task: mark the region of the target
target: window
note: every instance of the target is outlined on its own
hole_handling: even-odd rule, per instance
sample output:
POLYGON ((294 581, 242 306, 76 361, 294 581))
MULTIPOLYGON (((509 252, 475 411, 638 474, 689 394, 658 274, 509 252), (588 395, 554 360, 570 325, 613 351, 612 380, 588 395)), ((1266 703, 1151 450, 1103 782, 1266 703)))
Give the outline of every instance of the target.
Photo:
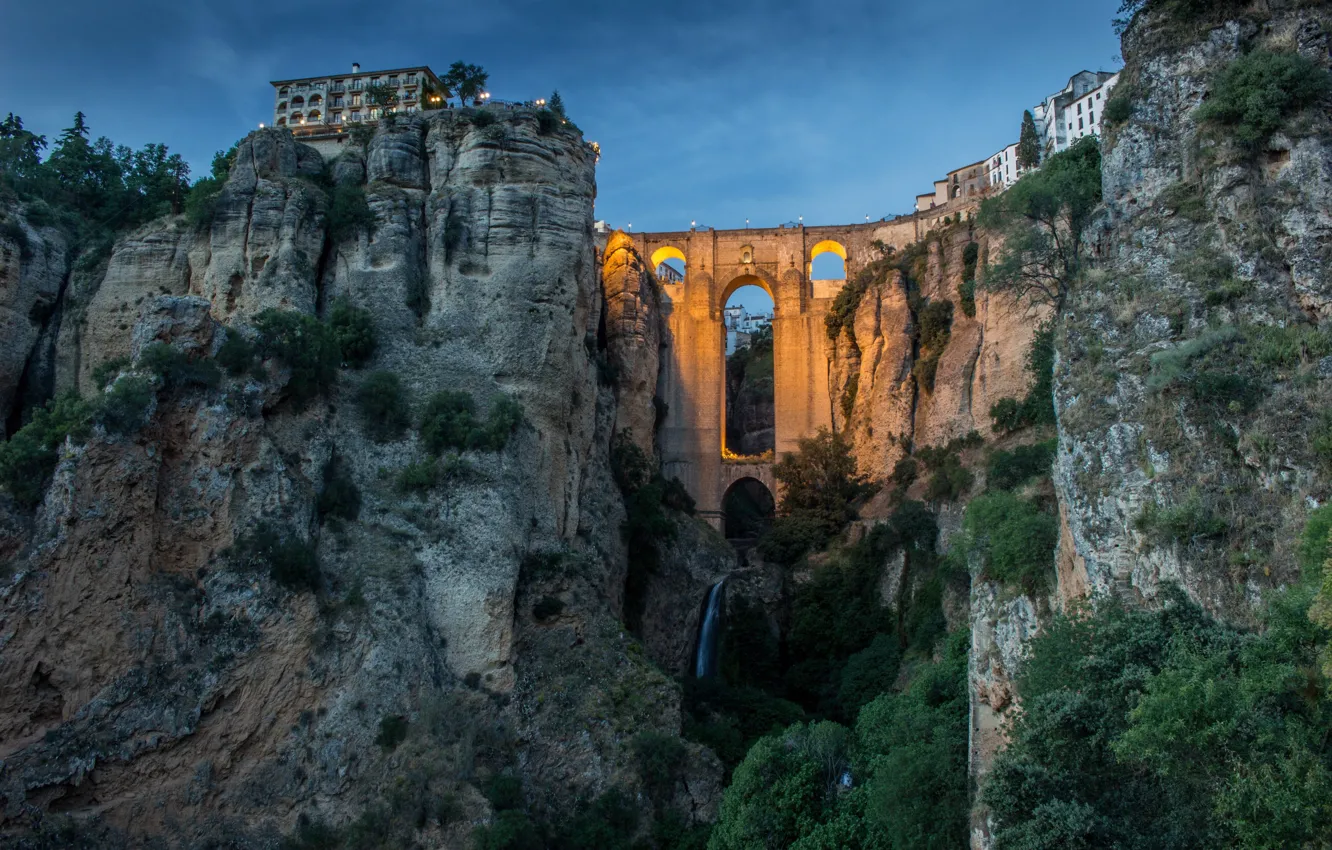
POLYGON ((342 124, 342 113, 336 112, 332 114, 331 119, 331 123, 336 124, 342 124))
POLYGON ((1082 117, 1081 119, 1080 117, 1078 121, 1078 126, 1079 130, 1082 130, 1084 126, 1082 117))
POLYGON ((1097 92, 1096 95, 1096 100, 1100 100, 1102 96, 1102 92, 1097 92))
POLYGON ((1089 116, 1089 123, 1094 124, 1095 124, 1096 121, 1094 113, 1090 113, 1089 116))
POLYGON ((353 106, 361 106, 361 96, 359 93, 355 93, 352 95, 351 104, 353 106))
POLYGON ((350 113, 350 121, 355 122, 359 122, 362 120, 360 111, 354 111, 350 113))
POLYGON ((334 107, 339 107, 343 106, 343 100, 342 96, 338 95, 332 97, 332 101, 331 105, 334 107))
POLYGON ((1080 115, 1081 114, 1083 110, 1083 105, 1080 101, 1077 105, 1077 111, 1080 115))

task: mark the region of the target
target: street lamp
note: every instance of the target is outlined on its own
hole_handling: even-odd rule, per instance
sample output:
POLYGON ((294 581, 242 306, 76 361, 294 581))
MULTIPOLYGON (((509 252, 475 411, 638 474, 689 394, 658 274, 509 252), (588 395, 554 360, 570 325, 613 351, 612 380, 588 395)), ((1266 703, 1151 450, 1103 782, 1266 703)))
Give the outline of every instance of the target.
POLYGON ((546 99, 542 98, 535 101, 535 105, 539 107, 544 107, 546 104, 546 99))

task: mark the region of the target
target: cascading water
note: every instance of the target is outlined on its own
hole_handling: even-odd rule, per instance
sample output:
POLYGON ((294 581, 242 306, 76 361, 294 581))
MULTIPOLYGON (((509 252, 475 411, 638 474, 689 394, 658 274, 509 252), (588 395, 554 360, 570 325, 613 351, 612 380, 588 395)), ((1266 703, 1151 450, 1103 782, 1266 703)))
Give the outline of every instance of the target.
POLYGON ((721 615, 724 602, 724 578, 711 587, 709 592, 700 628, 696 655, 695 672, 697 678, 705 678, 715 675, 717 663, 717 643, 719 636, 721 615))

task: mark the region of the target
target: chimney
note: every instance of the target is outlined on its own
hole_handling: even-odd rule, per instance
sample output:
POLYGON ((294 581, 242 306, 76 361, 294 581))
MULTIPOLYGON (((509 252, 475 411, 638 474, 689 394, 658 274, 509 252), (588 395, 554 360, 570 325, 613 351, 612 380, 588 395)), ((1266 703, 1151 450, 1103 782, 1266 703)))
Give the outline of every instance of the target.
POLYGON ((360 71, 360 67, 359 63, 352 63, 352 73, 357 75, 360 71))

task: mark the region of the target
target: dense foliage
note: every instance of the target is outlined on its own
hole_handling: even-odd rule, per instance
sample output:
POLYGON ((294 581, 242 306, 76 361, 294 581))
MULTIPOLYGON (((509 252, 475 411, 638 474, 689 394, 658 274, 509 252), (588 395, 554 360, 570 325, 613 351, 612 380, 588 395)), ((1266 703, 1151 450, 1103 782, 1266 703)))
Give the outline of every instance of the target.
POLYGON ((764 557, 780 563, 792 563, 812 550, 821 548, 855 516, 855 502, 867 492, 866 484, 858 473, 850 445, 841 434, 822 429, 816 435, 798 440, 798 452, 785 454, 774 468, 774 475, 783 488, 777 519, 759 545, 764 557))
POLYGON ((83 112, 75 114, 73 124, 62 132, 44 161, 41 156, 47 147, 47 138, 25 129, 22 120, 11 113, 0 124, 0 195, 10 194, 25 202, 25 213, 30 223, 58 225, 77 237, 78 244, 98 255, 109 249, 114 232, 133 228, 162 215, 182 212, 189 190, 189 168, 178 154, 170 154, 164 144, 149 144, 136 151, 102 137, 92 141, 83 112))
POLYGON ((1011 293, 1018 301, 1061 309, 1085 261, 1084 232, 1102 198, 1101 157, 1098 139, 1090 136, 1078 141, 1067 150, 1050 156, 1039 170, 1029 172, 1010 189, 982 203, 979 224, 1003 237, 1004 249, 986 270, 985 285, 988 290, 1011 293))
POLYGON ((1036 332, 1027 355, 1026 369, 1032 381, 1025 399, 1002 398, 991 407, 990 414, 995 432, 1009 434, 1027 427, 1056 424, 1053 391, 1053 371, 1055 354, 1053 326, 1048 324, 1036 332))
POLYGON ((998 822, 995 848, 1095 848, 1316 847, 1332 842, 1332 753, 1327 732, 1332 718, 1317 656, 1330 635, 1306 616, 1309 592, 1293 589, 1274 597, 1263 633, 1245 633, 1215 623, 1179 594, 1157 610, 1128 611, 1112 605, 1059 617, 1034 641, 1018 685, 1024 708, 1012 728, 1012 742, 998 757, 983 798, 998 822))
POLYGON ((1058 534, 1058 521, 1052 513, 1036 503, 1005 491, 995 491, 976 498, 967 506, 961 538, 955 543, 957 556, 966 563, 979 562, 984 577, 1032 591, 1037 590, 1051 577, 1058 534))
POLYGON ((65 394, 34 411, 31 420, 0 446, 0 483, 22 507, 32 507, 41 501, 51 474, 59 458, 58 451, 68 436, 79 438, 87 431, 92 409, 75 394, 65 394))
POLYGON ((1209 125, 1244 150, 1255 151, 1263 145, 1294 116, 1326 100, 1332 92, 1332 76, 1317 63, 1297 53, 1256 50, 1237 59, 1222 71, 1215 80, 1209 97, 1193 114, 1200 125, 1209 125))
POLYGON ((330 326, 307 314, 269 309, 262 312, 256 317, 255 324, 259 332, 260 350, 265 357, 277 357, 291 373, 286 386, 288 395, 296 405, 300 406, 332 387, 342 360, 336 333, 330 326))
POLYGON ((831 721, 797 724, 757 742, 737 769, 724 795, 720 816, 709 844, 710 850, 798 848, 802 850, 833 850, 846 847, 949 848, 965 845, 967 808, 966 746, 967 742, 966 645, 963 632, 948 642, 942 661, 919 666, 904 693, 884 693, 861 709, 852 730, 831 721))
POLYGON ((420 435, 427 449, 434 455, 467 450, 500 451, 506 446, 511 435, 523 421, 522 410, 515 399, 502 395, 496 398, 485 421, 477 419, 475 400, 466 391, 440 391, 428 400, 420 422, 420 435))
POLYGON ((394 439, 401 435, 410 424, 410 412, 402 382, 396 374, 386 371, 378 371, 368 374, 357 389, 356 402, 367 431, 373 439, 382 441, 394 439))

